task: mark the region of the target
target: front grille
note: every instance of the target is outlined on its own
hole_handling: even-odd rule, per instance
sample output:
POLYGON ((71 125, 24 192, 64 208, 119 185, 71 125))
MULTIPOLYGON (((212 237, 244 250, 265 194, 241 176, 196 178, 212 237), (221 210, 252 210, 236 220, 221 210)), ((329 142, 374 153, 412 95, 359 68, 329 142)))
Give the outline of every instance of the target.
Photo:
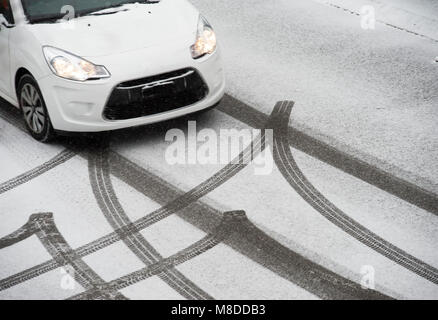
POLYGON ((157 114, 186 107, 200 101, 206 97, 208 93, 208 88, 204 81, 196 70, 189 68, 154 76, 126 82, 119 84, 112 92, 103 113, 104 117, 109 120, 125 120, 157 114))

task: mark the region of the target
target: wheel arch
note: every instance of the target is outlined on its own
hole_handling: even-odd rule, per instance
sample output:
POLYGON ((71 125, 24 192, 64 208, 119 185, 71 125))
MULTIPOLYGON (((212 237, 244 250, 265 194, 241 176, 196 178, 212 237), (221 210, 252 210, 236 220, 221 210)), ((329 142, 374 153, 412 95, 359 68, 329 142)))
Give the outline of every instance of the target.
POLYGON ((14 85, 15 91, 17 97, 17 101, 19 98, 18 91, 18 87, 20 79, 25 75, 29 75, 33 77, 32 73, 27 69, 23 67, 22 67, 18 69, 15 75, 14 81, 14 85))

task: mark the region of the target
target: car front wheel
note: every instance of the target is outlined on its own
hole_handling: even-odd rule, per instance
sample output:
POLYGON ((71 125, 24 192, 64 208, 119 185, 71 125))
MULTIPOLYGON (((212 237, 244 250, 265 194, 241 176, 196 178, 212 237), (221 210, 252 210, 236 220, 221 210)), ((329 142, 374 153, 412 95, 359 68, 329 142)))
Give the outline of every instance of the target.
POLYGON ((41 92, 35 79, 29 75, 25 75, 19 80, 18 91, 18 95, 20 107, 22 111, 25 123, 28 130, 32 137, 41 142, 47 142, 54 138, 54 132, 46 106, 41 92))

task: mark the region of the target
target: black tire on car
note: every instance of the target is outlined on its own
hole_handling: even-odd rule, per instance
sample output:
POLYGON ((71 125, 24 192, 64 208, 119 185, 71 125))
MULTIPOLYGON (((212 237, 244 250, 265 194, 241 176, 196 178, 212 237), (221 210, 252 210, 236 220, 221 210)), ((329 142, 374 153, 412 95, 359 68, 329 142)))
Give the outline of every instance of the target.
POLYGON ((41 142, 47 142, 54 138, 55 134, 51 122, 41 91, 35 79, 31 75, 27 74, 20 78, 17 90, 18 99, 26 127, 32 137, 41 142))

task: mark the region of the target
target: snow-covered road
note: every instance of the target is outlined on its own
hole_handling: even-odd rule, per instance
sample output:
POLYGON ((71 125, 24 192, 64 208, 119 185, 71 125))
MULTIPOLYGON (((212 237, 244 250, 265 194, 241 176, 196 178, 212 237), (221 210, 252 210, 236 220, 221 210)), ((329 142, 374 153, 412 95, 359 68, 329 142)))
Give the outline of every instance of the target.
POLYGON ((116 132, 103 137, 63 138, 50 145, 37 144, 24 132, 20 115, 4 102, 0 100, 0 299, 128 298, 133 299, 438 299, 438 205, 437 144, 438 66, 433 63, 438 47, 432 28, 435 6, 429 2, 419 11, 402 2, 393 10, 394 1, 368 1, 387 8, 376 30, 363 31, 360 27, 360 17, 340 8, 356 11, 351 1, 272 1, 193 1, 206 15, 218 31, 225 57, 229 93, 217 110, 150 126, 116 132), (164 137, 170 129, 180 129, 187 134, 189 120, 197 120, 197 130, 211 129, 218 134, 224 129, 273 129, 274 141, 266 147, 272 153, 273 171, 267 175, 255 175, 255 164, 170 165, 165 156, 169 146, 164 137), (426 24, 413 26, 412 32, 425 34, 427 38, 389 26, 397 21, 404 30, 409 28, 409 18, 424 15, 426 24))
MULTIPOLYGON (((421 209, 289 146, 288 138, 279 131, 271 147, 277 164, 270 176, 255 175, 253 165, 188 165, 170 166, 163 157, 169 145, 163 137, 170 128, 187 129, 187 118, 160 125, 119 132, 98 140, 67 139, 50 146, 37 144, 20 129, 19 115, 4 105, 0 124, 1 179, 0 192, 1 223, 0 234, 9 237, 0 239, 0 297, 5 298, 120 298, 250 299, 302 299, 385 298, 437 298, 438 280, 436 247, 438 224, 435 213, 421 209), (377 291, 361 289, 360 284, 370 275, 377 291), (76 282, 70 279, 69 274, 76 276, 76 282)), ((198 129, 248 128, 246 124, 234 118, 229 110, 237 110, 245 120, 254 116, 247 110, 253 110, 228 96, 218 110, 198 117, 198 129)), ((277 119, 287 120, 291 116, 278 104, 275 112, 286 112, 281 118, 272 118, 270 126, 275 130, 283 125, 277 119)))
POLYGON ((433 0, 409 1, 376 0, 368 1, 340 0, 281 0, 269 1, 257 0, 225 1, 191 0, 204 13, 216 29, 222 44, 226 67, 229 93, 269 115, 275 102, 286 99, 297 102, 292 125, 336 147, 434 192, 438 193, 438 95, 438 63, 433 62, 438 55, 438 2, 433 0), (362 18, 351 12, 359 13, 364 5, 374 5, 377 22, 374 30, 363 30, 361 26, 362 18))

